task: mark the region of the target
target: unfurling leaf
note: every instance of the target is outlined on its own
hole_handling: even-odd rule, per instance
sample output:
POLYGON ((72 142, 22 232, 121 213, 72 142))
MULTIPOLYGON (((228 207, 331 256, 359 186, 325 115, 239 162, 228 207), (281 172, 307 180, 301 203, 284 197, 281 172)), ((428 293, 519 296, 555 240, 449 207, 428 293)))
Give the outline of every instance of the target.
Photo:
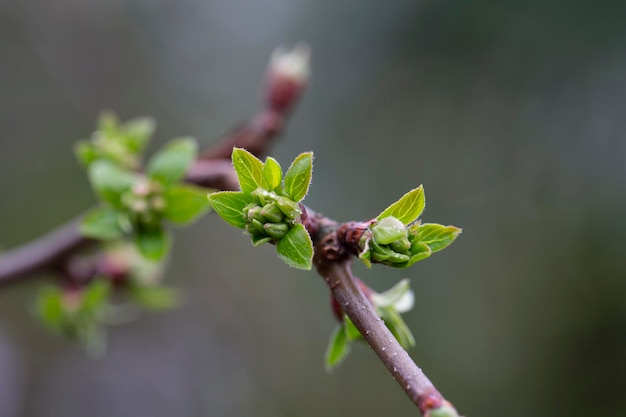
POLYGON ((433 254, 434 253, 446 248, 448 246, 455 240, 462 231, 462 229, 452 226, 445 226, 438 224, 425 223, 419 226, 415 240, 428 246, 433 254))
POLYGON ((266 189, 270 191, 274 190, 281 185, 282 179, 282 169, 279 163, 275 159, 271 157, 267 157, 263 167, 262 186, 266 189))
POLYGON ((335 328, 332 334, 326 351, 325 360, 325 366, 327 371, 329 372, 340 363, 348 355, 350 348, 350 342, 348 339, 347 334, 342 324, 338 324, 335 328))
POLYGON ((311 152, 301 153, 298 157, 297 156, 286 173, 284 183, 285 191, 291 199, 297 202, 301 201, 306 196, 311 182, 313 153, 311 152))
POLYGON ((183 179, 188 168, 196 157, 197 151, 197 145, 195 140, 191 138, 179 138, 168 143, 151 158, 148 164, 147 172, 149 177, 163 184, 172 184, 178 182, 183 179))
POLYGON ((183 225, 191 222, 195 220, 203 214, 210 208, 210 204, 206 197, 207 193, 205 189, 191 185, 181 185, 172 186, 166 189, 163 193, 163 197, 165 201, 165 207, 163 213, 164 217, 173 223, 183 225))
POLYGON ((276 249, 279 257, 290 266, 300 269, 310 270, 312 266, 313 250, 313 245, 310 237, 303 224, 296 224, 277 242, 276 249))
POLYGON ((118 211, 111 207, 96 207, 86 214, 80 225, 80 231, 83 236, 95 239, 108 240, 119 238, 123 235, 123 231, 120 226, 118 219, 119 215, 118 211))
POLYGON ((231 159, 238 178, 241 190, 245 193, 251 193, 256 189, 263 186, 263 163, 251 153, 244 149, 240 148, 234 148, 233 150, 231 159))
POLYGON ((421 185, 419 187, 412 190, 403 195, 399 200, 392 204, 376 217, 380 220, 386 217, 392 216, 400 220, 405 226, 415 221, 421 214, 425 206, 425 198, 423 188, 421 185))
POLYGON ((225 191, 213 193, 208 196, 208 200, 215 211, 221 218, 232 226, 244 229, 247 223, 246 219, 244 218, 243 211, 246 206, 252 202, 252 198, 242 192, 225 191))

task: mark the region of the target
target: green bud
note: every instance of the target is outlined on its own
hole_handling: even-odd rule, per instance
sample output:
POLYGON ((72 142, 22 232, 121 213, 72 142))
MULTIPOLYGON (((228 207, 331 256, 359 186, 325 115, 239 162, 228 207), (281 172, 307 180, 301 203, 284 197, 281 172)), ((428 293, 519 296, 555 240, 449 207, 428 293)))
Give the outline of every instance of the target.
POLYGON ((408 254, 411 247, 411 243, 407 237, 404 237, 393 242, 389 245, 391 249, 392 249, 396 252, 407 254, 408 254))
POLYGON ((400 253, 396 252, 387 246, 383 246, 378 244, 372 240, 371 243, 372 244, 371 257, 373 261, 389 264, 402 263, 410 261, 410 256, 400 253))
POLYGON ((259 187, 251 193, 252 197, 262 205, 265 205, 271 198, 270 192, 260 187, 259 187))
POLYGON ((379 262, 385 261, 393 255, 393 251, 389 248, 378 244, 373 240, 371 240, 371 256, 372 260, 379 262))
POLYGON ((255 219, 254 218, 251 222, 252 225, 257 232, 265 233, 264 224, 259 221, 255 219))
POLYGON ((270 236, 277 239, 282 238, 286 234, 289 229, 288 225, 284 223, 266 223, 264 226, 266 233, 270 236))
POLYGON ((371 228, 374 240, 378 243, 384 245, 389 244, 395 241, 403 238, 407 238, 408 234, 408 230, 402 222, 393 216, 389 216, 382 219, 375 224, 371 228))
POLYGON ((284 216, 281 210, 273 203, 269 203, 264 206, 260 212, 262 216, 271 222, 275 223, 279 223, 283 220, 284 216))
POLYGON ((301 211, 298 203, 291 200, 285 197, 280 196, 276 198, 276 204, 282 213, 292 221, 296 219, 301 215, 301 211))
POLYGON ((262 223, 266 223, 266 218, 261 214, 262 208, 258 206, 254 206, 248 210, 247 215, 248 220, 251 221, 256 220, 262 223))

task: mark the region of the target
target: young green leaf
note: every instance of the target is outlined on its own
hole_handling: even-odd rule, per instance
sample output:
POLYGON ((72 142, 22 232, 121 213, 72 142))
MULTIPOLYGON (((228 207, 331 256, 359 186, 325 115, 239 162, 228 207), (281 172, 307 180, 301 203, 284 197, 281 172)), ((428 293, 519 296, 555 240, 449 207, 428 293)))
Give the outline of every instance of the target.
POLYGON ((386 217, 392 216, 400 220, 403 224, 407 225, 417 219, 421 214, 425 206, 425 198, 423 188, 421 185, 419 187, 412 190, 403 195, 399 200, 392 204, 376 217, 379 220, 386 217))
POLYGON ((168 143, 155 154, 149 161, 147 171, 149 177, 163 184, 172 184, 178 182, 183 179, 188 168, 197 156, 197 144, 194 138, 179 138, 168 143))
POLYGON ((406 349, 415 346, 415 340, 412 333, 396 309, 392 307, 379 308, 381 318, 384 320, 386 325, 402 346, 406 349))
POLYGON ((173 223, 182 225, 192 222, 198 218, 210 208, 210 204, 207 198, 207 191, 199 187, 188 185, 181 185, 174 185, 165 189, 162 196, 165 200, 165 208, 163 214, 167 219, 173 223))
POLYGON ((110 161, 104 160, 96 160, 89 167, 89 178, 93 188, 102 199, 106 202, 117 208, 121 207, 121 197, 124 192, 130 190, 135 181, 139 178, 137 174, 122 168, 110 161))
POLYGON ((83 167, 87 167, 94 161, 98 158, 98 153, 93 144, 90 141, 84 140, 76 143, 74 147, 74 151, 77 158, 83 167))
POLYGON ((154 119, 150 117, 141 117, 139 118, 132 119, 124 123, 123 128, 125 143, 128 150, 135 154, 139 154, 142 152, 154 133, 156 126, 154 119))
POLYGON ((375 293, 371 295, 374 305, 381 308, 384 307, 392 307, 399 311, 404 312, 408 311, 412 308, 414 300, 413 292, 410 288, 410 283, 409 279, 403 279, 391 288, 383 293, 375 293))
POLYGON ((182 298, 179 290, 175 288, 160 286, 136 286, 131 289, 130 295, 136 303, 149 310, 162 310, 176 308, 180 303, 182 298))
POLYGON ((415 263, 419 261, 423 260, 429 257, 432 253, 432 252, 429 246, 422 243, 416 242, 412 244, 411 251, 411 256, 409 261, 400 268, 407 268, 411 266, 415 263))
POLYGON ((282 179, 282 169, 279 163, 275 159, 271 157, 267 157, 263 167, 262 186, 266 189, 270 191, 275 189, 280 186, 282 179))
POLYGON ((301 201, 306 196, 311 182, 313 153, 311 152, 306 152, 297 156, 289 168, 285 176, 284 184, 287 195, 293 200, 297 202, 301 201))
POLYGON ((351 341, 359 339, 362 337, 361 334, 352 321, 347 315, 344 315, 344 327, 346 334, 347 338, 351 341))
POLYGON ((244 217, 243 210, 246 206, 252 202, 251 196, 247 195, 242 192, 225 191, 213 193, 208 195, 208 199, 212 207, 221 218, 232 226, 242 229, 246 226, 247 222, 244 217))
POLYGON ((300 269, 310 270, 312 266, 313 251, 313 247, 311 239, 303 224, 296 224, 277 242, 276 249, 279 257, 290 266, 300 269))
POLYGON ((83 290, 81 308, 82 312, 97 313, 103 308, 110 293, 111 287, 110 282, 101 279, 97 279, 90 282, 88 286, 83 290))
POLYGON ((238 178, 241 190, 245 193, 250 193, 263 185, 263 173, 264 167, 262 162, 252 154, 244 149, 240 148, 234 148, 231 156, 232 162, 238 178))
POLYGON ((64 318, 64 311, 62 301, 62 293, 59 288, 51 286, 45 286, 39 290, 35 305, 35 313, 44 325, 52 330, 56 330, 62 325, 64 318))
POLYGON ((140 253, 146 258, 150 260, 159 260, 164 258, 169 250, 171 241, 169 234, 161 228, 154 228, 156 229, 141 230, 137 230, 135 241, 140 253))
POLYGON ((452 226, 445 226, 438 224, 432 224, 428 223, 420 225, 417 231, 416 241, 428 245, 432 252, 434 253, 446 248, 448 246, 458 237, 462 230, 459 228, 452 226))
POLYGON ((97 207, 88 212, 81 222, 80 227, 80 231, 83 236, 95 239, 106 240, 116 239, 122 236, 123 232, 118 221, 118 211, 111 207, 105 206, 97 207))
POLYGON ((346 331, 344 329, 343 325, 338 324, 333 331, 325 355, 325 367, 328 372, 332 371, 333 368, 340 364, 342 360, 346 357, 350 349, 350 343, 347 337, 346 331))

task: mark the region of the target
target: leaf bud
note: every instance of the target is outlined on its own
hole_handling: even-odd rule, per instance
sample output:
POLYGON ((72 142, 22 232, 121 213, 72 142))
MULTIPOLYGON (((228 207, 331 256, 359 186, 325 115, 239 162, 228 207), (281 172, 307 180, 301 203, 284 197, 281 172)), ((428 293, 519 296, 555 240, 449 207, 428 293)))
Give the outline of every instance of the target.
POLYGON ((265 233, 264 224, 259 221, 255 219, 254 218, 251 222, 252 225, 256 231, 263 233, 265 233))
POLYGON ((374 240, 379 244, 386 245, 403 238, 407 238, 408 234, 408 230, 402 222, 393 216, 389 216, 382 219, 372 226, 371 228, 374 240))
POLYGON ((270 236, 277 239, 282 238, 286 234, 289 229, 288 225, 284 223, 266 223, 264 226, 266 233, 270 236))
POLYGON ((268 203, 261 209, 260 214, 264 217, 271 222, 275 223, 279 223, 283 220, 284 216, 281 210, 273 203, 268 203))
POLYGON ((271 199, 271 195, 270 192, 260 187, 259 187, 251 193, 252 197, 258 202, 261 204, 259 205, 264 205, 271 199))
POLYGON ((390 248, 399 253, 408 254, 410 249, 411 249, 411 244, 408 238, 407 237, 403 237, 403 238, 397 240, 389 244, 390 248))
POLYGON ((251 221, 256 220, 262 223, 265 223, 266 221, 265 217, 261 214, 262 208, 258 206, 254 206, 248 210, 247 215, 248 220, 251 221))
POLYGON ((276 204, 282 213, 292 221, 298 218, 301 214, 301 210, 298 203, 291 200, 285 197, 279 196, 276 200, 276 204))

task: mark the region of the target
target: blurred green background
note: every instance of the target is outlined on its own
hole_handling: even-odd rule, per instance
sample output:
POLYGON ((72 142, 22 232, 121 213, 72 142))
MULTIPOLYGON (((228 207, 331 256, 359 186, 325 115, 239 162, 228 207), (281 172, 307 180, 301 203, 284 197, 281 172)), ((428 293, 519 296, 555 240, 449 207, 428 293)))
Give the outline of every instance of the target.
MULTIPOLYGON (((303 40, 313 47, 312 79, 309 88, 273 155, 285 164, 301 151, 314 150, 317 165, 307 204, 337 220, 369 219, 410 188, 424 183, 428 204, 423 219, 463 227, 464 233, 450 249, 406 271, 357 267, 357 274, 378 291, 405 277, 412 277, 417 307, 406 316, 418 345, 409 353, 466 416, 486 417, 626 415, 626 139, 626 3, 614 1, 348 1, 0 0, 0 242, 5 249, 25 242, 87 209, 94 201, 85 176, 72 156, 72 143, 92 132, 98 112, 109 107, 124 117, 154 115, 160 123, 153 149, 173 136, 194 135, 206 146, 257 109, 265 65, 274 47, 303 40)), ((3 289, 0 293, 0 415, 4 417, 85 416, 413 416, 417 412, 367 346, 357 346, 342 367, 329 376, 323 369, 323 353, 333 325, 325 283, 314 273, 288 269, 274 256, 272 246, 255 249, 240 232, 209 215, 194 227, 178 232, 167 280, 187 290, 186 305, 173 312, 147 315, 111 330, 108 355, 95 361, 75 347, 44 332, 28 313, 39 281, 3 289)))

